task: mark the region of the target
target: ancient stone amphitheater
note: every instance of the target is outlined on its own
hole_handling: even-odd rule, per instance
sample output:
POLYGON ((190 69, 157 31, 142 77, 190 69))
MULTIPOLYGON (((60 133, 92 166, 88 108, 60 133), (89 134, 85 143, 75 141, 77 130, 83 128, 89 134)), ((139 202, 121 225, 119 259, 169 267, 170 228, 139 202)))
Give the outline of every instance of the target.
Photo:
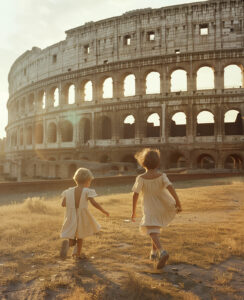
POLYGON ((239 170, 243 169, 244 153, 244 100, 243 77, 244 53, 244 0, 211 0, 209 1, 153 9, 149 8, 131 11, 120 16, 86 24, 66 31, 66 39, 44 49, 34 47, 19 57, 12 66, 9 73, 9 96, 8 105, 9 121, 7 127, 7 150, 5 172, 14 177, 23 177, 68 178, 84 161, 113 162, 134 162, 133 154, 143 147, 156 147, 162 151, 162 165, 164 169, 184 167, 190 169, 228 169, 239 170), (236 81, 231 86, 228 80, 236 77, 236 81))

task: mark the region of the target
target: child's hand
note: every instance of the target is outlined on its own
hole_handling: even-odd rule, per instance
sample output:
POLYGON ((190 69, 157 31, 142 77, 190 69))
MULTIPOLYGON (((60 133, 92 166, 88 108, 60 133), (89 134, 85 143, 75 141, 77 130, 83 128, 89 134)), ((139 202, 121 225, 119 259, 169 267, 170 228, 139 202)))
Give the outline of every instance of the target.
POLYGON ((182 212, 182 210, 181 206, 177 206, 176 204, 176 212, 178 213, 182 212))
POLYGON ((131 217, 132 222, 135 222, 136 220, 135 221, 136 215, 134 212, 131 217))

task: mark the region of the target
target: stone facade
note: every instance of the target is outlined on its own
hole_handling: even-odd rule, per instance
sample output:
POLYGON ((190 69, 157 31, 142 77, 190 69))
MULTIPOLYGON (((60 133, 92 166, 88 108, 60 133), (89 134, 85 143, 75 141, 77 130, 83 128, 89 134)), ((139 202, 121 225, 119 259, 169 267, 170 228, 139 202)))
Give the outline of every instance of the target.
POLYGON ((66 31, 66 39, 43 50, 33 46, 32 51, 27 51, 14 62, 9 73, 9 96, 8 105, 9 121, 7 127, 6 157, 5 172, 14 177, 53 177, 68 178, 75 168, 80 166, 79 160, 116 161, 132 162, 134 153, 143 147, 158 147, 162 152, 162 164, 165 169, 179 167, 194 168, 243 169, 244 153, 244 96, 243 81, 238 87, 228 88, 225 84, 225 70, 231 65, 238 66, 243 80, 244 52, 244 0, 211 0, 204 2, 187 4, 155 9, 134 10, 121 16, 94 22, 66 31), (213 87, 206 89, 197 88, 198 72, 202 67, 209 67, 213 73, 213 87), (184 71, 186 82, 186 89, 179 91, 172 91, 173 73, 179 70, 184 71), (158 92, 148 92, 148 77, 153 73, 158 76, 158 92), (198 115, 204 111, 209 112, 213 117, 214 122, 210 124, 198 124, 198 115), (130 95, 126 94, 124 82, 131 76, 135 91, 130 95), (179 111, 185 115, 186 124, 177 125, 172 119, 179 111), (225 123, 225 115, 230 111, 235 111, 237 115, 235 122, 225 123), (154 124, 147 118, 152 114, 157 114, 160 124, 154 124), (105 96, 105 84, 110 82, 112 89, 111 95, 105 96), (124 122, 129 115, 135 120, 133 124, 124 122), (71 99, 71 88, 74 88, 74 100, 71 99), (89 96, 87 90, 89 86, 92 91, 89 96))

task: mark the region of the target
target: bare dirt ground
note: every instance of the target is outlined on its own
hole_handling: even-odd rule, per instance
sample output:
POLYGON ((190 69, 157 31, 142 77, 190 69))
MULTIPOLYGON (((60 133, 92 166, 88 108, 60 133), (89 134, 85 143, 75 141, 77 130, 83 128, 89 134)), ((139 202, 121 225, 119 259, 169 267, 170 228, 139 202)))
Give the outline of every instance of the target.
POLYGON ((176 190, 181 199, 184 211, 162 232, 162 243, 170 254, 170 259, 163 270, 157 271, 149 260, 150 240, 139 234, 138 229, 140 214, 138 209, 138 220, 136 224, 130 222, 131 204, 131 193, 124 193, 124 187, 121 188, 122 194, 107 194, 96 199, 111 213, 111 218, 106 218, 94 209, 90 209, 103 228, 100 233, 85 240, 83 253, 87 256, 82 260, 75 260, 71 258, 71 250, 67 259, 63 260, 59 258, 59 250, 61 242, 59 238, 59 231, 62 223, 64 210, 60 206, 58 197, 30 198, 23 203, 7 205, 0 207, 0 242, 0 299, 123 299, 182 299, 225 300, 244 299, 244 186, 242 182, 227 182, 216 185, 211 182, 205 182, 190 188, 180 187, 176 190))

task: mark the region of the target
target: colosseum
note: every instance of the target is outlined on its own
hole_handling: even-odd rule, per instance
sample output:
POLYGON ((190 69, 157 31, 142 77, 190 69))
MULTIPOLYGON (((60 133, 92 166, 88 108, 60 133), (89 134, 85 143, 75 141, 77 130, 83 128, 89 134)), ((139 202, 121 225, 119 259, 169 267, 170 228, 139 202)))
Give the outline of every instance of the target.
POLYGON ((4 172, 13 178, 69 178, 74 170, 84 163, 107 162, 121 164, 134 162, 133 154, 143 147, 157 147, 162 153, 162 166, 165 170, 175 168, 224 170, 231 169, 238 172, 243 170, 244 154, 244 91, 243 77, 244 55, 244 0, 210 0, 208 1, 165 7, 154 9, 149 8, 130 11, 120 16, 86 24, 66 31, 66 39, 44 49, 34 47, 23 54, 12 65, 9 74, 9 98, 7 103, 9 119, 7 127, 6 156, 4 172))

